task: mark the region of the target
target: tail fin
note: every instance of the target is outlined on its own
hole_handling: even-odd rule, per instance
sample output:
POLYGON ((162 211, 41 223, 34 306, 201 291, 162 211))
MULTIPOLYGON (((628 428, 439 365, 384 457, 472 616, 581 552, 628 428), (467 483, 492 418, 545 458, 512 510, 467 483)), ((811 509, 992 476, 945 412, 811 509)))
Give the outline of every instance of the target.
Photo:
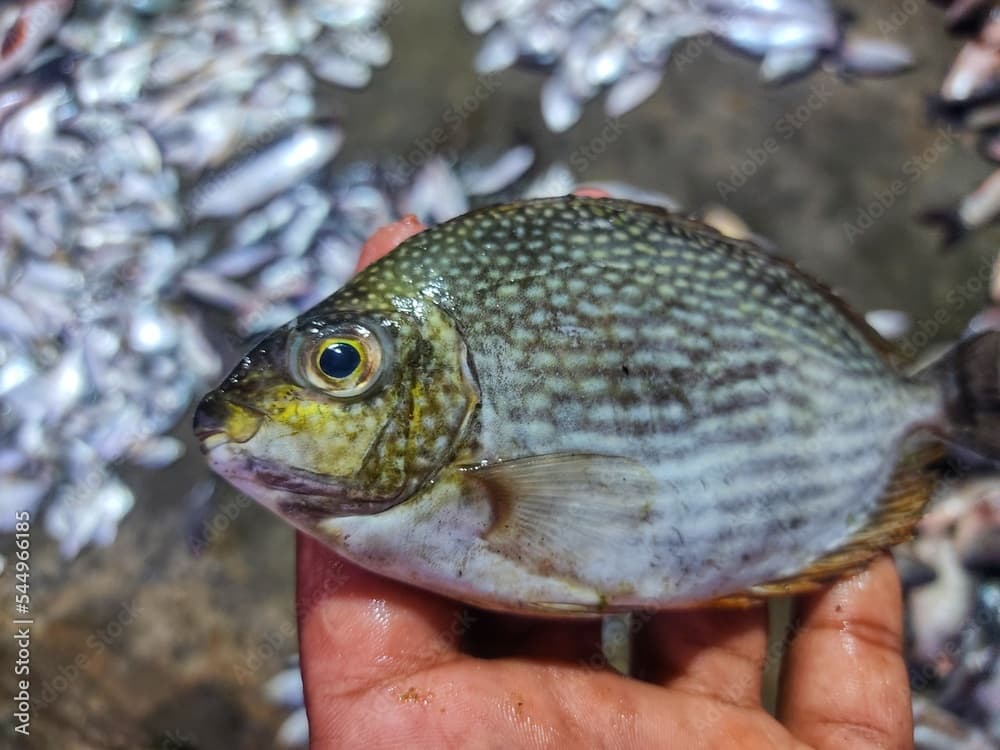
POLYGON ((924 211, 918 216, 918 220, 925 224, 939 229, 942 234, 942 245, 944 250, 949 250, 967 234, 968 230, 956 211, 952 209, 929 209, 924 211))
POLYGON ((962 341, 934 366, 942 386, 945 415, 948 421, 948 436, 957 443, 987 458, 1000 459, 1000 331, 991 330, 979 333, 962 341))

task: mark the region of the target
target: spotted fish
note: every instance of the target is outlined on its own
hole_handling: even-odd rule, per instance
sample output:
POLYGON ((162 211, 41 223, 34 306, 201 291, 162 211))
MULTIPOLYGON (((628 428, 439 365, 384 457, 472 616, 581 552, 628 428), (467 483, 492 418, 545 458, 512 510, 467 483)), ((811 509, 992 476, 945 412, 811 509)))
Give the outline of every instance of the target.
POLYGON ((194 425, 212 467, 231 483, 364 568, 461 600, 496 609, 557 614, 724 604, 803 590, 862 565, 880 550, 907 537, 926 501, 933 478, 927 467, 943 438, 995 454, 999 440, 988 414, 997 409, 998 333, 970 339, 926 372, 909 377, 898 372, 885 343, 835 296, 789 263, 676 214, 622 200, 564 197, 480 209, 414 236, 326 300, 263 340, 199 406, 194 425))

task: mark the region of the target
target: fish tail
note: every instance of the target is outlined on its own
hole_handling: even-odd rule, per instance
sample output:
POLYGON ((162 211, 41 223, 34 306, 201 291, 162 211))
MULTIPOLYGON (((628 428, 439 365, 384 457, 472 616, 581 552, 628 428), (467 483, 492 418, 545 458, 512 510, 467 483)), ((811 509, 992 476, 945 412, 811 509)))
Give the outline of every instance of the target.
POLYGON ((945 420, 945 438, 990 459, 1000 459, 1000 331, 988 330, 964 339, 930 368, 940 384, 942 394, 945 420))
POLYGON ((938 96, 930 96, 926 101, 926 110, 928 119, 932 121, 943 122, 955 125, 960 125, 966 114, 966 103, 951 101, 938 96))
POLYGON ((946 209, 931 209, 923 212, 919 218, 923 223, 934 226, 940 229, 943 235, 942 242, 944 248, 949 249, 962 239, 966 235, 968 230, 956 210, 946 209))

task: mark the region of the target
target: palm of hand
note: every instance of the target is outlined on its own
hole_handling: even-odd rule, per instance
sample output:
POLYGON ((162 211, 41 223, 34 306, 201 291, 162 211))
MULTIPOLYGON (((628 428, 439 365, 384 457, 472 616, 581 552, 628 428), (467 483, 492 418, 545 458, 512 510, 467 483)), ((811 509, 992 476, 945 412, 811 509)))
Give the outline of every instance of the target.
POLYGON ((385 747, 586 747, 769 748, 814 746, 819 748, 908 747, 911 741, 909 694, 901 653, 901 604, 898 580, 890 558, 880 558, 868 570, 804 601, 785 667, 779 722, 760 706, 760 680, 766 656, 766 617, 764 607, 667 613, 638 618, 643 624, 634 641, 643 680, 622 677, 600 664, 600 624, 595 621, 544 621, 465 610, 458 604, 370 574, 344 562, 314 540, 299 538, 300 644, 313 748, 385 747))

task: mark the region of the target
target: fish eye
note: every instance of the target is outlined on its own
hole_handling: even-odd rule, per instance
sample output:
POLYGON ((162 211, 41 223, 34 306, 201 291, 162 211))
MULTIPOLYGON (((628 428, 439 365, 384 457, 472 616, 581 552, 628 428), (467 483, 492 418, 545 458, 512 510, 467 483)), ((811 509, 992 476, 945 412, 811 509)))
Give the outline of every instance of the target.
POLYGON ((363 353, 356 343, 349 341, 333 339, 335 340, 327 340, 319 350, 317 361, 317 366, 321 372, 331 380, 343 380, 353 374, 363 364, 363 353))
POLYGON ((367 392, 377 381, 382 369, 382 347, 378 337, 361 325, 344 325, 332 331, 325 331, 325 335, 298 349, 297 370, 309 384, 338 398, 352 398, 367 392))

